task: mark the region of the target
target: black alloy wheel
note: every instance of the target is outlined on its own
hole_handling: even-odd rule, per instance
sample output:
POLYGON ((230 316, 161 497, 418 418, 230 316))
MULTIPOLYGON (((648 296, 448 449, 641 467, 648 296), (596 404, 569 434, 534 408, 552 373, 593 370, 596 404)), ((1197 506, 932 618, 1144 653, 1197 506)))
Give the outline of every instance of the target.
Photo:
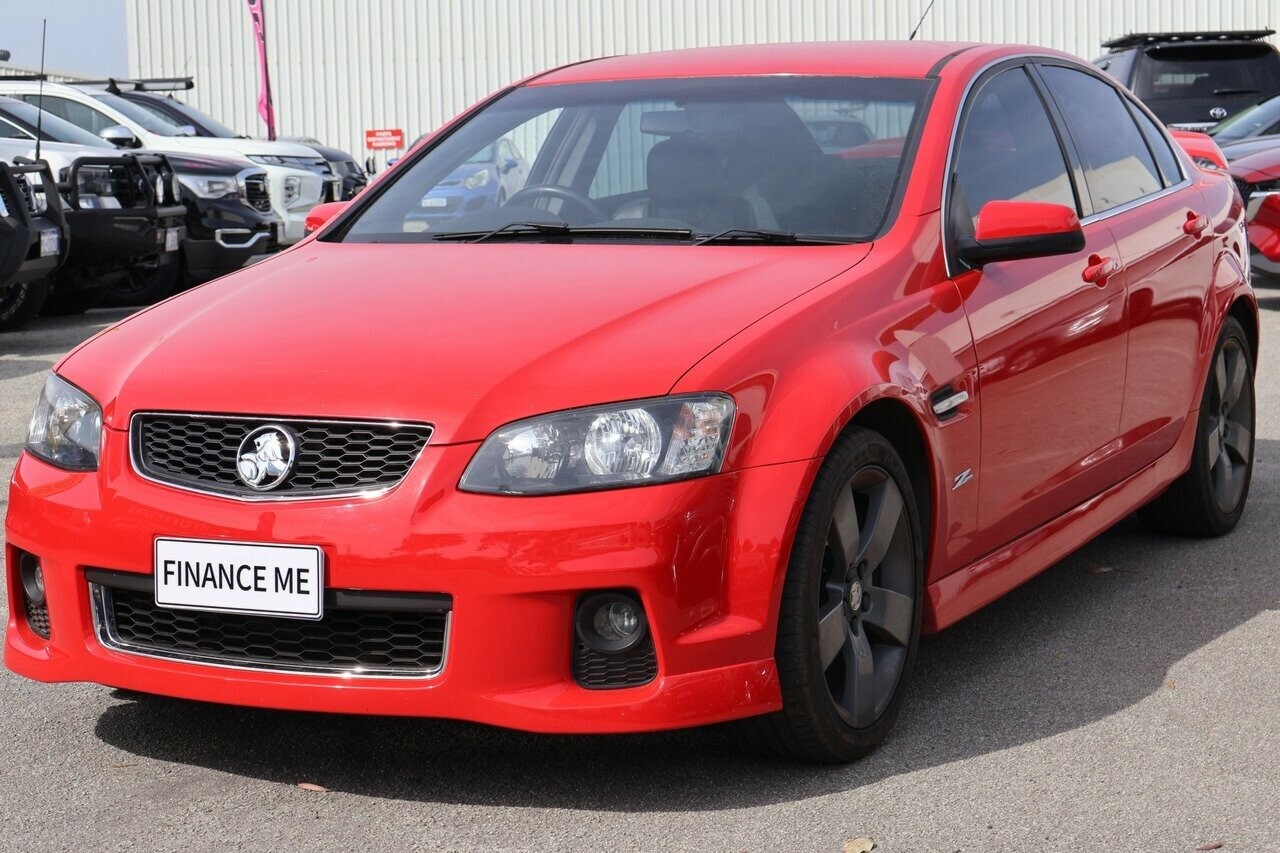
POLYGON ((1205 537, 1220 536, 1233 530, 1243 513, 1247 500, 1253 469, 1255 413, 1254 364, 1248 338, 1239 322, 1234 317, 1227 317, 1211 362, 1201 400, 1195 445, 1188 470, 1161 495, 1139 510, 1139 517, 1147 528, 1159 533, 1205 537))
POLYGON ((923 599, 924 536, 909 476, 896 450, 881 434, 856 426, 839 438, 817 475, 798 528, 783 588, 775 653, 783 699, 783 710, 742 721, 739 728, 748 743, 764 752, 796 760, 833 763, 853 761, 875 748, 887 735, 901 707, 918 643, 923 599))

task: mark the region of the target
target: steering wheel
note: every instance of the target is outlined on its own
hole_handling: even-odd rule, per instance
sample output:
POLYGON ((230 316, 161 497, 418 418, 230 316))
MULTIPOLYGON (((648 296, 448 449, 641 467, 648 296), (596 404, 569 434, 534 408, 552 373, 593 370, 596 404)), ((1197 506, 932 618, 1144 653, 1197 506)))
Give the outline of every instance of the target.
POLYGON ((524 204, 533 204, 534 200, 542 198, 557 199, 576 205, 587 213, 596 221, 608 220, 609 216, 597 203, 587 196, 572 189, 560 185, 544 184, 524 187, 507 198, 505 206, 524 204))

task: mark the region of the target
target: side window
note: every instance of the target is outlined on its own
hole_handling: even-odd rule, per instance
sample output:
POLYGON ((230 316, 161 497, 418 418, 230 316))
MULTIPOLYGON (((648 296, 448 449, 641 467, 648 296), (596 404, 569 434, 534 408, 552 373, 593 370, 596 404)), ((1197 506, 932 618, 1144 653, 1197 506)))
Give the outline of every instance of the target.
POLYGON ((1168 187, 1181 182, 1183 178, 1178 161, 1166 137, 1151 118, 1134 104, 1128 105, 1146 142, 1154 156, 1162 177, 1164 186, 1168 187))
POLYGON ((1025 69, 1015 68, 998 74, 982 85, 970 103, 957 149, 951 193, 950 223, 958 236, 972 234, 975 220, 985 202, 996 200, 1021 200, 1057 203, 1078 210, 1064 154, 1045 108, 1025 69))
POLYGON ((26 133, 14 125, 5 120, 0 119, 0 138, 12 139, 29 140, 33 139, 32 135, 26 133))
POLYGON ((23 100, 34 105, 43 104, 43 109, 80 127, 96 135, 108 127, 117 124, 98 111, 77 102, 56 96, 45 95, 42 101, 39 95, 23 95, 23 100))
POLYGON ((1114 88, 1089 74, 1061 66, 1046 65, 1042 70, 1074 139, 1084 165, 1086 183, 1095 212, 1103 212, 1160 190, 1163 186, 1159 172, 1145 141, 1120 95, 1114 88))

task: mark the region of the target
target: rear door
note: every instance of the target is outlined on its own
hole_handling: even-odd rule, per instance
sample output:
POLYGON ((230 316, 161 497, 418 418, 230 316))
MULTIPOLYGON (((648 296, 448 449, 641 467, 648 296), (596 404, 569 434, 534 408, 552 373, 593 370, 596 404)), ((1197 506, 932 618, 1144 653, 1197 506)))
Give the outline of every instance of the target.
POLYGON ((1204 198, 1187 177, 1165 134, 1145 112, 1100 75, 1046 62, 1038 68, 1064 120, 1064 126, 1079 153, 1093 209, 1092 222, 1105 222, 1117 243, 1129 325, 1126 392, 1121 416, 1119 452, 1112 463, 1118 475, 1129 476, 1172 448, 1185 421, 1193 392, 1200 384, 1197 357, 1213 260, 1213 235, 1204 198))
POLYGON ((973 234, 974 220, 985 203, 996 199, 1063 203, 1085 218, 1092 211, 1079 191, 1075 154, 1059 135, 1030 68, 1016 64, 995 69, 979 80, 968 98, 953 154, 947 197, 948 269, 964 298, 978 356, 981 427, 980 469, 975 479, 979 494, 979 532, 968 546, 968 559, 993 550, 1075 506, 1112 484, 1105 463, 1117 436, 1123 399, 1126 338, 1123 289, 1114 273, 1086 281, 1086 271, 1116 261, 1117 249, 1104 221, 1084 225, 1086 247, 1076 254, 993 263, 976 270, 966 269, 953 250, 959 238, 973 234))

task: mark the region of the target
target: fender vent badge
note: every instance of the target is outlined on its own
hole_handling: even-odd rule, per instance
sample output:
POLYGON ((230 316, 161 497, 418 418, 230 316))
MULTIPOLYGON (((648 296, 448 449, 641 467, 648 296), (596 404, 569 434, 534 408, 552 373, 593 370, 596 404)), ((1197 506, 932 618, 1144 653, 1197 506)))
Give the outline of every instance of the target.
POLYGON ((973 476, 970 469, 966 469, 956 476, 953 481, 953 491, 957 490, 971 481, 973 476))

